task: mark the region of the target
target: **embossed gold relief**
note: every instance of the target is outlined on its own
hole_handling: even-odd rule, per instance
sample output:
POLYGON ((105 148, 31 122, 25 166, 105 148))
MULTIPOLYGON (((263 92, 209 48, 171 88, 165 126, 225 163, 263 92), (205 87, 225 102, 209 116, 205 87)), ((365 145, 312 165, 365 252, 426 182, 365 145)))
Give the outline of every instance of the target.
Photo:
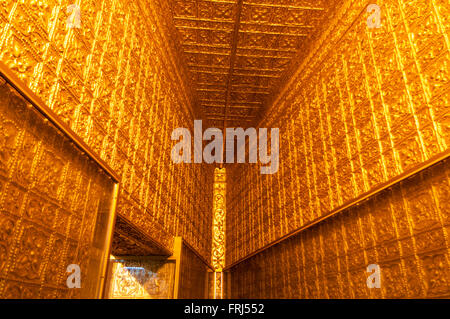
MULTIPOLYGON (((179 56, 169 7, 165 1, 82 0, 73 2, 66 0, 28 1, 0 0, 0 59, 12 70, 106 162, 121 176, 121 192, 118 205, 118 214, 167 250, 171 250, 173 236, 180 235, 205 258, 210 259, 212 202, 212 171, 207 167, 200 165, 174 165, 170 159, 171 140, 170 133, 175 127, 191 127, 196 111, 192 93, 179 56), (75 2, 81 9, 81 28, 70 28, 67 24, 67 7, 75 2)), ((31 151, 28 156, 34 158, 31 151)))
POLYGON ((265 102, 275 89, 283 74, 289 67, 291 61, 304 53, 314 39, 315 32, 333 12, 336 0, 265 1, 257 0, 235 0, 227 1, 205 0, 194 1, 178 0, 169 0, 178 34, 190 73, 192 82, 196 84, 198 102, 210 126, 222 128, 225 121, 236 127, 249 127, 260 116, 265 102))
POLYGON ((208 294, 208 267, 204 260, 198 257, 193 250, 184 244, 182 244, 181 259, 179 277, 179 284, 178 299, 200 299, 207 298, 208 294))
POLYGON ((0 77, 0 276, 0 298, 95 298, 101 295, 103 270, 108 248, 108 239, 111 220, 111 205, 114 205, 115 183, 83 152, 75 147, 73 142, 45 118, 13 88, 0 77), (69 289, 65 282, 69 276, 67 269, 70 264, 79 265, 81 272, 82 289, 69 289))
POLYGON ((262 176, 254 165, 236 165, 227 169, 229 185, 227 215, 227 239, 226 260, 229 265, 299 228, 322 218, 330 212, 431 159, 448 156, 450 140, 448 120, 450 91, 449 76, 449 29, 448 14, 449 6, 447 1, 389 1, 376 1, 381 9, 382 27, 371 29, 367 27, 366 1, 345 1, 338 10, 335 17, 329 21, 326 30, 318 36, 310 52, 284 88, 274 99, 259 126, 280 128, 280 168, 277 174, 262 176))
POLYGON ((328 219, 286 240, 239 264, 231 269, 231 298, 322 298, 450 298, 450 251, 449 247, 450 209, 448 200, 450 192, 450 164, 447 160, 383 192, 360 205, 328 219), (365 271, 370 263, 380 265, 381 281, 380 289, 368 289, 366 281, 370 273, 365 271))
POLYGON ((111 270, 109 276, 107 298, 114 299, 169 299, 173 298, 175 273, 175 262, 166 260, 159 257, 115 257, 110 260, 110 264, 111 270))

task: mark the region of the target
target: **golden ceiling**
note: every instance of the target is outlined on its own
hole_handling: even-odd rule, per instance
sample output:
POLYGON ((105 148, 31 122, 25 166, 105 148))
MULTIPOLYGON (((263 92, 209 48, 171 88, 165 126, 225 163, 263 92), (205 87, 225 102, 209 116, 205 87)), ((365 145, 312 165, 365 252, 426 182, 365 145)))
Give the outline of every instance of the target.
MULTIPOLYGON (((268 98, 280 85, 282 76, 290 69, 289 65, 300 57, 300 52, 306 52, 309 44, 326 18, 329 11, 325 6, 325 0, 239 0, 227 1, 205 0, 170 0, 174 23, 179 33, 179 38, 182 43, 186 62, 197 91, 197 102, 211 126, 222 128, 227 126, 246 127, 253 125, 260 116, 268 98)), ((331 8, 334 1, 327 1, 327 7, 331 8)))

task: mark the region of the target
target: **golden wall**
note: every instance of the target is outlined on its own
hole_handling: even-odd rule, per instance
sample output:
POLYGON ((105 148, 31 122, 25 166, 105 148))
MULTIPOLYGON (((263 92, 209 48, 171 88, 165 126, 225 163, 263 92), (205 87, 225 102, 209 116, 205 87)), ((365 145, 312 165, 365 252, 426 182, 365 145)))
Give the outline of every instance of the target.
MULTIPOLYGON (((381 8, 382 28, 368 29, 366 21, 369 15, 366 11, 367 1, 345 1, 330 20, 326 29, 317 40, 304 61, 268 109, 259 127, 280 128, 280 169, 274 175, 261 175, 256 164, 236 165, 228 169, 227 228, 226 260, 229 265, 299 228, 315 222, 334 210, 370 191, 448 150, 450 144, 449 109, 450 88, 449 83, 450 46, 449 37, 450 23, 448 2, 443 0, 393 1, 376 1, 381 8)), ((433 219, 434 212, 424 204, 410 213, 424 220, 433 219)), ((430 201, 438 201, 434 191, 429 193, 430 201)), ((441 221, 449 210, 441 210, 438 215, 441 221)), ((374 206, 371 214, 381 214, 381 210, 374 206)), ((435 188, 445 188, 444 184, 435 188)))
POLYGON ((239 264, 230 270, 231 276, 231 298, 450 298, 450 213, 448 200, 450 193, 450 159, 435 166, 381 193, 360 205, 349 209, 326 220, 286 240, 239 264), (365 272, 370 264, 379 264, 381 277, 380 288, 368 288, 366 282, 371 272, 365 272))
POLYGON ((60 129, 51 123, 28 102, 17 91, 0 76, 0 290, 0 298, 14 299, 27 298, 97 298, 101 293, 103 270, 107 260, 108 239, 111 235, 110 224, 112 224, 115 192, 115 182, 95 163, 81 150, 75 147, 73 141, 64 135, 60 129), (73 271, 67 272, 68 265, 79 265, 81 289, 69 289, 66 282, 73 271))
POLYGON ((172 249, 173 236, 180 235, 195 249, 206 258, 210 257, 212 213, 212 171, 201 165, 173 165, 170 156, 172 142, 169 137, 173 129, 179 127, 192 128, 194 116, 193 96, 187 83, 185 73, 178 56, 167 4, 164 0, 154 1, 85 0, 74 1, 81 7, 81 28, 67 28, 67 6, 73 3, 65 0, 23 1, 6 0, 0 2, 0 60, 6 64, 106 162, 121 176, 121 192, 119 197, 118 214, 169 251, 172 249))

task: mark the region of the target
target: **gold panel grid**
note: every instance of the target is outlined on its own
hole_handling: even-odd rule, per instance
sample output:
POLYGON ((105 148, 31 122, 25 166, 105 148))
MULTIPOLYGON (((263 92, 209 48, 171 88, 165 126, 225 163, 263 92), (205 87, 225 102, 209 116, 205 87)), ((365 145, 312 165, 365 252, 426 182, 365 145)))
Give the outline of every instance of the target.
POLYGON ((192 83, 196 83, 197 97, 205 118, 209 120, 209 126, 221 127, 229 125, 239 127, 251 126, 259 116, 266 101, 276 88, 284 72, 288 68, 291 61, 306 51, 323 22, 334 7, 334 1, 312 1, 308 0, 292 1, 277 1, 239 0, 223 1, 201 0, 170 0, 173 18, 184 53, 185 59, 191 74, 192 83))
POLYGON ((81 9, 81 28, 68 28, 67 22, 68 16, 67 7, 74 3, 67 0, 25 1, 6 0, 0 2, 0 59, 115 171, 121 176, 118 214, 167 250, 172 250, 173 236, 180 235, 206 258, 210 259, 212 173, 201 165, 174 165, 170 159, 171 133, 175 127, 192 127, 195 111, 193 96, 186 74, 177 53, 174 28, 171 23, 170 9, 165 1, 82 0, 74 1, 81 9))
POLYGON ((116 191, 115 182, 82 150, 75 147, 73 140, 66 137, 60 129, 52 124, 28 102, 13 87, 0 77, 0 275, 0 298, 12 299, 97 298, 101 294, 103 273, 111 233, 116 191), (67 272, 68 265, 79 265, 81 289, 69 289, 67 283, 70 273, 67 272))
MULTIPOLYGON (((435 158, 448 156, 450 133, 448 117, 450 113, 450 69, 448 1, 420 1, 389 0, 377 2, 381 9, 381 28, 369 29, 367 23, 367 3, 363 1, 345 1, 334 18, 329 20, 326 30, 318 38, 312 50, 282 91, 276 97, 259 127, 280 127, 280 169, 274 175, 260 175, 256 165, 236 166, 227 169, 229 185, 227 205, 227 240, 226 261, 230 265, 299 228, 322 218, 332 211, 389 181, 435 158)), ((426 206, 420 214, 431 214, 426 206)))

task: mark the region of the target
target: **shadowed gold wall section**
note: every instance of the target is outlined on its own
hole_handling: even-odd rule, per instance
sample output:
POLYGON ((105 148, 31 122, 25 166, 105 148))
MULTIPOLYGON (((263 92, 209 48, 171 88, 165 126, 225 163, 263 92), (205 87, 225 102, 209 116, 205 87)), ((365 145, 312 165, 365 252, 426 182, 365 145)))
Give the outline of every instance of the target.
POLYGON ((195 249, 206 258, 210 257, 212 214, 212 170, 201 165, 173 165, 170 156, 171 144, 170 134, 175 127, 191 127, 194 119, 193 95, 190 90, 183 67, 179 60, 169 8, 164 0, 140 1, 107 0, 103 1, 86 0, 73 1, 81 7, 81 28, 67 28, 66 21, 68 17, 67 8, 72 2, 64 0, 32 1, 0 1, 0 59, 6 64, 106 162, 121 176, 121 190, 117 213, 145 234, 170 251, 174 235, 181 235, 195 249))
MULTIPOLYGON (((331 211, 447 150, 450 143, 449 116, 450 95, 449 78, 449 33, 450 27, 448 2, 441 0, 420 0, 414 1, 391 0, 375 2, 381 7, 382 28, 369 29, 366 22, 369 15, 366 11, 367 1, 345 1, 338 10, 335 18, 328 22, 328 27, 311 48, 310 53, 267 111, 259 127, 280 127, 280 169, 274 175, 261 175, 256 165, 236 165, 227 169, 229 186, 227 205, 227 241, 226 258, 228 266, 283 236, 324 216, 331 211)), ((410 213, 424 220, 432 219, 433 212, 426 205, 410 213)), ((381 213, 374 205, 372 214, 381 213)), ((431 201, 436 196, 434 192, 429 195, 431 201)))
POLYGON ((334 216, 286 240, 239 264, 231 269, 231 298, 450 298, 450 251, 449 247, 450 219, 450 209, 448 199, 450 195, 450 164, 447 160, 383 192, 362 204, 334 216), (365 283, 370 273, 365 271, 369 264, 379 264, 381 272, 381 287, 369 289, 365 283))
POLYGON ((181 254, 180 272, 178 294, 178 299, 203 299, 208 297, 208 279, 207 275, 208 267, 203 260, 198 257, 189 247, 183 244, 181 254))
POLYGON ((43 298, 97 298, 101 293, 101 278, 106 260, 110 230, 115 183, 107 174, 82 151, 76 148, 73 142, 45 118, 0 76, 0 289, 0 298, 26 299, 43 298), (74 263, 80 267, 81 289, 69 289, 66 284, 69 274, 66 269, 74 263))

